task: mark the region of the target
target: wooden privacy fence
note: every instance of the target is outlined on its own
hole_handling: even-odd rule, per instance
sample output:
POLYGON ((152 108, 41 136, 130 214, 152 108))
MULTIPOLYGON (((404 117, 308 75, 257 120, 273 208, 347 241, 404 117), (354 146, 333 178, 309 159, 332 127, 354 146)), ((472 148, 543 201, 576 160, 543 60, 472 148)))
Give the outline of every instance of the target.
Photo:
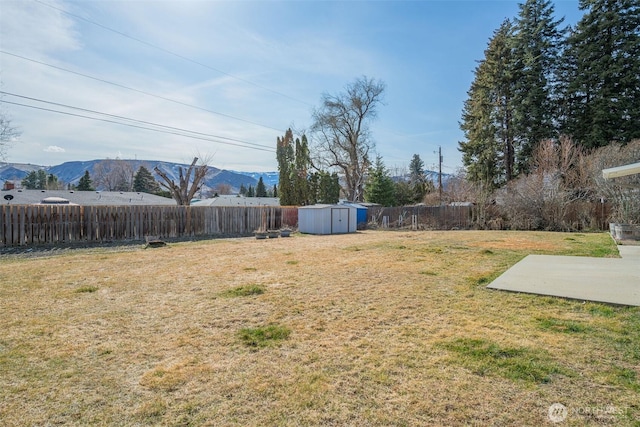
POLYGON ((484 229, 548 230, 561 231, 594 230, 607 230, 611 208, 608 203, 584 201, 577 201, 565 206, 561 216, 552 223, 547 219, 532 215, 522 218, 509 218, 502 212, 500 206, 493 205, 482 207, 471 205, 413 206, 387 208, 381 207, 369 207, 368 212, 368 223, 383 228, 440 229, 438 230, 475 228, 484 229))
POLYGON ((83 242, 127 241, 144 240, 146 235, 161 238, 180 238, 217 236, 243 236, 252 234, 257 228, 278 229, 286 226, 297 227, 297 207, 199 207, 177 206, 87 206, 65 205, 2 205, 0 209, 0 246, 15 246, 83 242))
POLYGON ((368 219, 368 223, 376 225, 383 228, 402 228, 407 227, 417 229, 449 229, 458 228, 465 229, 471 227, 472 217, 472 207, 466 205, 462 206, 417 206, 395 207, 369 207, 367 213, 368 219))

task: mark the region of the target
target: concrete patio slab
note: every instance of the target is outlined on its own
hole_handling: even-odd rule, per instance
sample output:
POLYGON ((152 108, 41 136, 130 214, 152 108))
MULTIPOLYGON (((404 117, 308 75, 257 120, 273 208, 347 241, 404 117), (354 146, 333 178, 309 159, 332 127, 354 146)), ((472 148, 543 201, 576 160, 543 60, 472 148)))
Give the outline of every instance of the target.
POLYGON ((581 300, 632 306, 640 306, 640 246, 618 246, 621 258, 601 258, 545 255, 529 255, 508 270, 488 285, 488 288, 510 291, 562 297, 581 300))

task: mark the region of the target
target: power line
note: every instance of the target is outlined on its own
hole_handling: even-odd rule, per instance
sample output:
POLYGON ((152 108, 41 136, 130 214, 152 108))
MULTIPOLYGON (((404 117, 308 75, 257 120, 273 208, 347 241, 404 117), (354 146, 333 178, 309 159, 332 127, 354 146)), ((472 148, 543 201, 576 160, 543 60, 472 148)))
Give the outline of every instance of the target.
POLYGON ((39 0, 35 0, 36 2, 91 24, 99 27, 103 29, 114 33, 165 53, 200 66, 227 76, 270 92, 297 102, 310 106, 313 106, 305 101, 304 101, 267 87, 246 79, 234 75, 182 55, 141 39, 132 36, 81 16, 72 13, 65 10, 43 2, 39 0))
POLYGON ((45 111, 57 113, 65 115, 83 118, 126 126, 163 133, 176 135, 194 139, 203 140, 217 143, 262 151, 275 152, 275 150, 264 149, 227 142, 219 141, 211 138, 207 138, 190 135, 184 133, 174 132, 159 129, 155 129, 147 127, 124 123, 112 120, 93 117, 57 110, 25 104, 8 101, 2 101, 8 104, 30 108, 45 111))
POLYGON ((174 103, 203 111, 236 120, 284 133, 284 130, 265 125, 245 119, 222 113, 211 110, 191 104, 186 103, 162 96, 130 87, 107 80, 71 70, 16 54, 2 50, 0 50, 0 53, 35 63, 87 78, 139 93, 174 103))
POLYGON ((217 138, 236 142, 256 147, 260 149, 266 149, 273 151, 272 147, 267 145, 254 143, 233 138, 199 132, 181 128, 158 124, 151 122, 130 118, 128 117, 111 114, 69 105, 21 95, 16 94, 4 91, 0 91, 0 94, 7 95, 29 100, 71 109, 105 116, 117 119, 125 120, 137 123, 154 126, 180 132, 185 132, 204 136, 217 138))
MULTIPOLYGON (((25 104, 5 100, 3 103, 50 112, 76 117, 99 121, 146 130, 185 137, 195 139, 213 142, 221 144, 235 146, 243 148, 269 152, 275 152, 275 150, 250 146, 229 142, 217 140, 212 137, 202 137, 185 133, 190 131, 183 131, 185 132, 158 129, 108 119, 94 117, 68 112, 25 104)), ((163 125, 153 124, 152 125, 161 127, 163 125)))

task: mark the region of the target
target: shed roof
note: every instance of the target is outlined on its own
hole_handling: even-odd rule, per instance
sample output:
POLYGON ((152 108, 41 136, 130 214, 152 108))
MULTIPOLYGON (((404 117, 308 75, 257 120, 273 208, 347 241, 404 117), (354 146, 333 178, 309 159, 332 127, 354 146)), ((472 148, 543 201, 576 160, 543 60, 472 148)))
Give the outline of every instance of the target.
POLYGON ((299 207, 299 209, 323 209, 333 207, 339 205, 323 204, 313 204, 315 205, 311 205, 303 206, 299 207))

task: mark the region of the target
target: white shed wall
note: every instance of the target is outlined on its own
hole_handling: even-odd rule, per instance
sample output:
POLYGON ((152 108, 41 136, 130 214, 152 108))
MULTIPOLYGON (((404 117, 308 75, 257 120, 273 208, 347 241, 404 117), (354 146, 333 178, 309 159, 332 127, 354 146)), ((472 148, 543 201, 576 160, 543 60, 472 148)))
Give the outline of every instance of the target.
POLYGON ((311 234, 334 234, 355 232, 357 229, 357 210, 355 207, 334 205, 316 205, 312 206, 299 208, 298 213, 298 227, 300 232, 311 234))

